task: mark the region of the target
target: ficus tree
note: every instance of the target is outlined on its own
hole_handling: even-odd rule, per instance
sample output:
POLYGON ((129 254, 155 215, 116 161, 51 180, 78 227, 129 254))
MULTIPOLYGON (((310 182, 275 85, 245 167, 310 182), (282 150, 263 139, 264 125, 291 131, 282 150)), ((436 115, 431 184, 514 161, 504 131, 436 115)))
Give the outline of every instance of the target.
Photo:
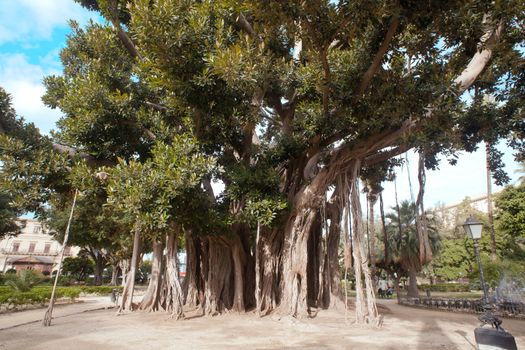
MULTIPOLYGON (((203 153, 215 158, 224 171, 200 179, 204 194, 191 204, 206 208, 205 223, 186 224, 185 229, 189 271, 187 277, 195 292, 188 300, 202 305, 211 315, 225 308, 242 311, 248 304, 266 313, 276 309, 283 314, 300 317, 314 314, 316 308, 331 305, 319 291, 324 281, 337 280, 338 269, 324 268, 321 257, 333 256, 338 244, 324 244, 330 225, 336 233, 336 220, 324 225, 326 202, 339 197, 346 208, 342 212, 352 224, 353 264, 360 288, 356 311, 358 323, 379 322, 364 244, 358 180, 376 172, 369 169, 389 167, 390 159, 413 148, 420 152, 418 210, 418 244, 421 263, 432 259, 423 217, 424 169, 439 167, 438 156, 443 155, 453 163, 459 150, 473 151, 481 140, 508 138, 511 146, 523 152, 523 127, 523 53, 518 49, 523 43, 523 2, 457 1, 440 2, 390 1, 368 2, 327 1, 249 2, 241 1, 81 0, 81 4, 97 11, 108 20, 106 24, 91 24, 85 29, 75 28, 62 55, 64 75, 47 79, 46 103, 64 111, 56 139, 92 157, 100 165, 114 166, 122 157, 121 168, 136 161, 136 171, 152 159, 152 146, 156 140, 169 144, 172 135, 188 132, 195 136, 203 153), (466 96, 476 80, 499 101, 479 112, 466 96), (272 224, 255 225, 248 214, 253 206, 271 202, 272 224), (210 185, 210 179, 224 182, 224 195, 216 199, 210 185), (328 200, 326 192, 333 186, 338 196, 328 200), (225 230, 217 235, 216 226, 225 230)), ((163 213, 163 201, 153 213, 163 213)), ((494 152, 493 165, 498 167, 498 154, 494 152)))
POLYGON ((178 218, 179 213, 174 209, 173 203, 181 200, 182 196, 188 193, 188 189, 198 186, 203 178, 211 173, 215 164, 214 159, 201 153, 195 139, 187 135, 180 135, 173 138, 169 145, 158 141, 151 150, 151 158, 143 162, 132 160, 127 161, 121 160, 118 165, 108 171, 107 191, 108 195, 107 205, 122 215, 122 220, 128 222, 133 232, 133 253, 130 272, 121 300, 120 310, 132 310, 132 303, 135 274, 138 263, 138 251, 141 238, 153 242, 153 257, 152 276, 148 290, 142 302, 141 308, 155 311, 162 306, 177 318, 182 317, 183 296, 180 282, 178 278, 177 235, 177 228, 182 225, 178 218), (164 246, 167 251, 165 263, 163 262, 164 246))

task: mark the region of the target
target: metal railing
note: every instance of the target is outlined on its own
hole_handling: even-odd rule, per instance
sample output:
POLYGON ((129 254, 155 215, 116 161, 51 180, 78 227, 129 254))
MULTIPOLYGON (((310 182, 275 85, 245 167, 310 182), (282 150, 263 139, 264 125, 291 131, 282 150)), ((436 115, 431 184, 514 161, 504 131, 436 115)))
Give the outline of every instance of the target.
MULTIPOLYGON (((482 299, 477 300, 469 299, 421 297, 418 298, 404 297, 397 299, 401 305, 449 311, 477 313, 484 313, 484 303, 482 299)), ((497 301, 493 300, 494 309, 500 316, 520 318, 525 318, 525 303, 521 302, 516 302, 501 300, 497 301)))

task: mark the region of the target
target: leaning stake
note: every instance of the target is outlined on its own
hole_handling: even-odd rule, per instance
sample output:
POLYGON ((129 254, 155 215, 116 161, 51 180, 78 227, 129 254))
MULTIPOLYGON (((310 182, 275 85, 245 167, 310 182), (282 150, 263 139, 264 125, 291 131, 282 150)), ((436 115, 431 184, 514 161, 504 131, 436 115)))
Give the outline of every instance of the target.
POLYGON ((56 275, 48 308, 45 314, 43 321, 43 326, 51 326, 52 315, 54 303, 55 293, 58 280, 61 270, 65 248, 67 244, 70 227, 71 222, 75 206, 78 193, 78 189, 76 189, 75 192, 70 214, 67 226, 65 232, 64 240, 62 246, 56 275))

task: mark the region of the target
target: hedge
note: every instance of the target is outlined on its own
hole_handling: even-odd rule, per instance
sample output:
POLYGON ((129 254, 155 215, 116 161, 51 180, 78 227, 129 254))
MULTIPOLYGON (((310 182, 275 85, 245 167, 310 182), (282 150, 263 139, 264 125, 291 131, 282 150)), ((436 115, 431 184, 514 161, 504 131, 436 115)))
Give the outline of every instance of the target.
MULTIPOLYGON (((31 291, 25 292, 17 292, 13 291, 9 293, 4 293, 0 294, 0 304, 6 304, 11 306, 15 306, 29 304, 43 304, 50 300, 51 294, 51 288, 34 287, 31 291)), ((80 293, 81 292, 79 288, 69 288, 57 287, 55 294, 56 298, 66 298, 72 300, 79 297, 80 293)))
POLYGON ((438 284, 422 284, 418 286, 418 289, 423 290, 429 290, 432 292, 469 292, 471 287, 467 284, 449 283, 440 283, 438 284))
MULTIPOLYGON (((16 292, 6 286, 0 286, 0 305, 12 307, 15 306, 29 304, 43 304, 48 302, 51 296, 52 286, 42 285, 34 287, 31 291, 25 292, 16 292)), ((55 295, 57 299, 64 298, 73 300, 79 297, 81 293, 83 294, 106 295, 111 293, 114 288, 122 292, 122 286, 77 286, 75 287, 57 287, 55 295)))

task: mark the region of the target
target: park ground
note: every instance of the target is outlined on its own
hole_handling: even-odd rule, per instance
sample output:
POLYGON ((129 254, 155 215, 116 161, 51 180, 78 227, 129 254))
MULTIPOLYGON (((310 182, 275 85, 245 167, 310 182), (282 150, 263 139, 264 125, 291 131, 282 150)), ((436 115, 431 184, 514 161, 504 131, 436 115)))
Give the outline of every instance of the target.
MULTIPOLYGON (((117 316, 114 309, 106 308, 110 305, 107 298, 92 298, 78 304, 59 306, 55 311, 55 318, 51 327, 43 327, 38 320, 42 318, 44 310, 32 310, 0 315, 0 349, 90 349, 214 349, 382 349, 387 350, 404 349, 475 349, 473 331, 478 323, 475 315, 418 309, 400 306, 393 300, 381 301, 384 316, 382 328, 361 327, 352 324, 352 311, 345 318, 345 311, 320 311, 316 318, 299 320, 287 318, 281 319, 274 315, 258 319, 252 314, 228 314, 215 317, 202 317, 190 314, 182 322, 171 319, 164 313, 147 313, 139 312, 117 316)), ((525 320, 505 319, 503 325, 515 336, 520 349, 525 349, 525 320)))

